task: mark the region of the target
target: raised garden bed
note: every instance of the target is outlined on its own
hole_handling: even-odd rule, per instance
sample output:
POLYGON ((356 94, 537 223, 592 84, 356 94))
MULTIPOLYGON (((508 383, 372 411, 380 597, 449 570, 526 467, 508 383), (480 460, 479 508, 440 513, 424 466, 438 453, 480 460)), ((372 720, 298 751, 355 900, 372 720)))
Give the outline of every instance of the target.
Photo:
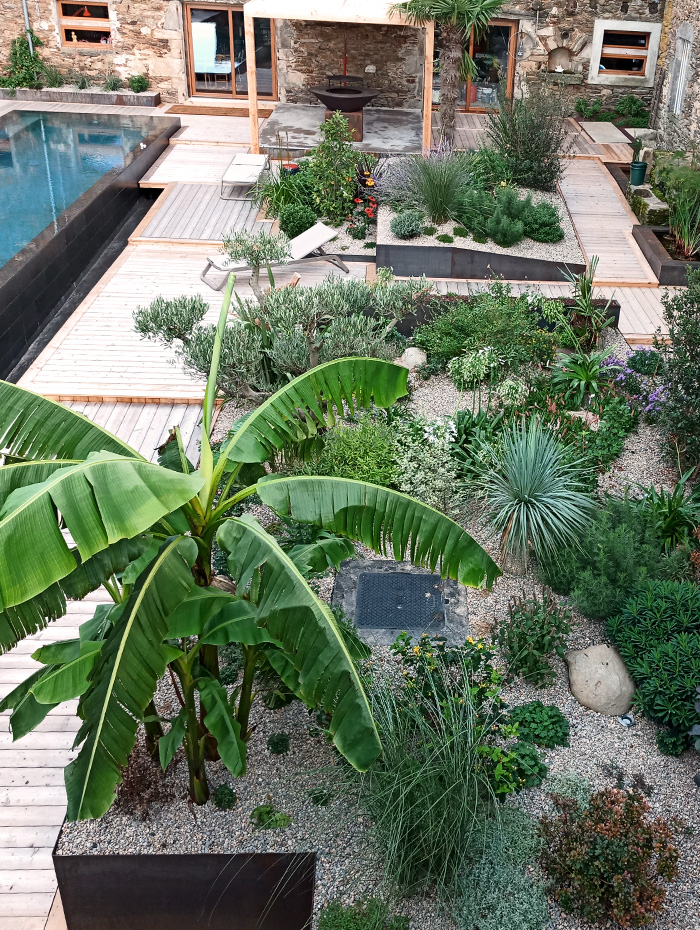
POLYGON ((700 261, 686 261, 673 258, 668 252, 663 243, 663 237, 668 231, 667 227, 658 227, 639 225, 635 225, 632 229, 633 236, 658 280, 660 285, 677 286, 684 286, 687 282, 687 271, 700 269, 700 261))
POLYGON ((79 90, 75 85, 52 89, 46 88, 38 90, 23 88, 12 89, 0 88, 0 99, 11 99, 48 102, 135 106, 146 107, 156 107, 161 104, 160 92, 148 91, 140 93, 134 93, 127 89, 114 92, 103 91, 96 89, 79 90))

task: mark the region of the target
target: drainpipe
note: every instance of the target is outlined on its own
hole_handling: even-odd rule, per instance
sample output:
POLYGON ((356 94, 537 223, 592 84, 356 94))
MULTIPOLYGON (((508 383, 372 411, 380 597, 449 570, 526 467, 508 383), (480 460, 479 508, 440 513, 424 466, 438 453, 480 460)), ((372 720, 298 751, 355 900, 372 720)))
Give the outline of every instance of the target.
POLYGON ((25 23, 25 29, 28 41, 30 53, 33 57, 34 51, 31 29, 28 9, 27 0, 22 0, 22 4, 25 23))

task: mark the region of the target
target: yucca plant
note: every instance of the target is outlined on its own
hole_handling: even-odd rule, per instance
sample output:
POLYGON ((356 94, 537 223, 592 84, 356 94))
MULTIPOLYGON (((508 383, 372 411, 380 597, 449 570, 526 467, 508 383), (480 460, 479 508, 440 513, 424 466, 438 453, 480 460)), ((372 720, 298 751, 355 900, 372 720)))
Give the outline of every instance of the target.
POLYGON ((44 647, 34 655, 44 665, 1 702, 1 710, 13 709, 10 724, 15 739, 34 728, 58 704, 79 697, 78 757, 65 770, 69 820, 101 816, 110 806, 142 721, 153 739, 164 722, 169 728, 157 744, 163 768, 184 742, 192 801, 203 804, 209 796, 205 760, 216 752, 234 776, 244 773, 255 668, 263 659, 310 708, 324 708, 331 717, 328 731, 339 751, 359 770, 366 769, 382 750, 374 722, 353 658, 353 645, 342 635, 328 606, 318 599, 304 578, 319 560, 336 563, 349 552, 340 540, 323 538, 288 555, 251 515, 231 516, 232 509, 254 494, 279 514, 415 562, 469 585, 490 584, 499 573, 493 561, 459 525, 406 495, 358 481, 308 476, 286 478, 266 473, 265 462, 333 424, 346 408, 387 407, 406 392, 407 370, 381 360, 350 358, 329 363, 293 380, 240 422, 215 455, 211 442, 217 367, 234 284, 231 274, 225 293, 204 401, 200 467, 196 471, 187 460, 178 429, 163 451, 162 464, 150 464, 128 445, 79 414, 15 385, 0 381, 0 448, 5 449, 5 464, 0 469, 0 648, 3 652, 66 612, 66 602, 103 586, 113 600, 79 628, 79 639, 44 647), (244 667, 240 686, 230 696, 218 680, 218 646, 240 643, 244 667), (160 719, 154 709, 154 694, 168 668, 181 706, 173 720, 160 719), (225 554, 229 577, 222 582, 212 571, 214 541, 225 554))
POLYGON ((501 534, 501 556, 510 555, 526 563, 531 549, 538 560, 555 558, 560 549, 575 542, 588 523, 595 509, 592 499, 583 489, 583 472, 580 462, 571 462, 553 434, 545 429, 537 416, 513 424, 505 434, 503 442, 484 462, 478 483, 484 495, 487 518, 493 528, 501 534))

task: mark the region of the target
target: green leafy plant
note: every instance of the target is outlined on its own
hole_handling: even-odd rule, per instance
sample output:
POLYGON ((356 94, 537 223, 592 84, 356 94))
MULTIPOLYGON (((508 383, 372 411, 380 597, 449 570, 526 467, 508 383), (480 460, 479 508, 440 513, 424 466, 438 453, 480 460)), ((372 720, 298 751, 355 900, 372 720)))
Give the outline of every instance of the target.
POLYGON ((144 74, 137 74, 129 77, 128 82, 129 87, 134 94, 143 93, 148 90, 150 83, 148 77, 144 74))
POLYGON ((677 757, 681 755, 688 747, 690 742, 689 737, 689 733, 678 733, 671 730, 667 730, 659 729, 656 735, 657 748, 662 755, 677 757))
POLYGON ((286 235, 289 239, 293 239, 313 226, 316 221, 316 216, 313 210, 308 206, 298 203, 290 203, 280 208, 279 215, 279 223, 280 231, 286 235))
POLYGON ((111 70, 105 73, 102 86, 105 91, 112 92, 119 91, 123 86, 124 82, 122 78, 111 70))
POLYGON ((449 244, 454 242, 454 237, 449 234, 444 233, 436 236, 436 240, 444 243, 449 244))
POLYGON ((42 80, 45 86, 49 88, 59 88, 65 84, 65 79, 62 72, 56 67, 51 65, 43 64, 43 75, 42 80))
POLYGON ((502 153, 487 145, 480 145, 477 149, 469 154, 469 168, 471 177, 476 189, 487 190, 492 190, 502 185, 513 186, 513 178, 509 161, 502 153))
POLYGON ((608 385, 613 374, 620 366, 610 361, 611 350, 587 353, 578 349, 570 355, 559 354, 551 379, 553 388, 562 392, 567 400, 579 407, 589 404, 608 385))
POLYGON ((599 345, 604 330, 612 324, 610 309, 612 298, 609 299, 604 307, 597 306, 595 302, 594 280, 599 260, 594 254, 590 260, 587 271, 577 274, 572 273, 567 267, 562 274, 572 287, 574 306, 573 312, 567 320, 560 316, 559 321, 571 337, 571 345, 586 351, 590 351, 599 345))
POLYGON ((588 806, 591 794, 591 787, 589 781, 574 771, 555 774, 549 774, 543 787, 548 794, 574 800, 577 804, 580 810, 585 810, 588 806))
POLYGON ((675 241, 676 248, 685 260, 692 260, 700 251, 700 200, 694 190, 682 189, 677 191, 669 204, 669 227, 675 241))
POLYGON ((373 897, 367 900, 356 902, 351 905, 344 905, 338 900, 331 900, 320 913, 318 921, 318 930, 409 930, 409 917, 391 915, 387 904, 373 897))
POLYGON ((277 810, 271 803, 267 803, 257 806, 251 813, 251 822, 259 829, 283 829, 289 826, 292 821, 292 817, 284 812, 277 810))
POLYGON ((277 755, 288 753, 290 746, 290 738, 288 733, 284 732, 280 732, 278 733, 273 733, 268 736, 267 747, 270 753, 277 755))
POLYGON ((687 494, 684 486, 696 471, 692 468, 682 476, 670 492, 663 488, 659 489, 652 485, 645 489, 642 498, 634 505, 639 509, 649 511, 654 519, 658 534, 667 552, 675 549, 679 546, 686 544, 700 523, 700 489, 697 485, 687 494))
POLYGON ((557 746, 569 746, 569 722, 556 705, 545 705, 538 700, 522 705, 516 706, 509 711, 509 716, 511 721, 518 724, 518 738, 545 748, 553 748, 557 746))
POLYGON ((590 103, 583 97, 578 97, 575 102, 575 112, 587 119, 595 119, 600 112, 602 107, 602 101, 599 99, 595 99, 590 103))
POLYGON ((430 420, 422 416, 407 417, 392 424, 394 480, 399 489, 405 493, 418 495, 423 502, 445 513, 453 512, 455 500, 456 465, 451 454, 451 444, 455 429, 450 418, 430 420))
MULTIPOLYGON (((293 173, 282 168, 280 163, 279 169, 264 173, 261 178, 251 190, 251 197, 256 204, 263 208, 268 217, 279 217, 282 209, 286 206, 305 206, 311 209, 317 217, 313 193, 313 180, 308 160, 301 160, 298 165, 298 170, 293 173)), ((284 156, 280 148, 278 154, 279 162, 283 162, 284 156)))
POLYGON ((319 474, 360 480, 383 486, 392 486, 396 471, 394 463, 394 441, 388 425, 377 418, 367 414, 362 416, 356 424, 339 424, 326 434, 323 448, 317 457, 312 460, 309 466, 315 473, 319 474))
POLYGON ((74 72, 72 75, 72 82, 78 90, 88 90, 92 85, 92 80, 89 74, 82 72, 74 72))
POLYGON ((211 799, 215 807, 221 810, 229 810, 234 808, 237 802, 237 793, 228 785, 222 783, 216 787, 212 793, 211 799))
POLYGON ((557 242, 562 240, 565 234, 561 224, 561 220, 558 210, 552 205, 546 202, 542 202, 530 207, 523 219, 525 236, 540 242, 557 242))
POLYGON ((555 899, 566 913, 575 913, 590 922, 612 920, 622 926, 641 926, 651 921, 654 914, 661 910, 666 896, 665 882, 673 881, 678 873, 679 852, 673 841, 676 823, 649 817, 649 803, 640 792, 605 789, 592 795, 587 809, 582 810, 574 800, 554 796, 557 814, 541 818, 541 827, 544 840, 541 863, 551 881, 555 899))
POLYGON ((504 213, 497 207, 488 222, 486 229, 489 236, 498 245, 504 248, 508 248, 521 241, 524 235, 524 226, 522 221, 512 219, 504 213))
POLYGON ((477 483, 484 497, 486 516, 492 528, 501 534, 500 546, 503 558, 508 554, 526 562, 531 548, 538 561, 554 558, 562 546, 575 543, 587 525, 595 509, 592 499, 583 489, 583 470, 580 460, 572 460, 550 431, 545 428, 537 416, 514 423, 504 434, 501 446, 485 459, 477 483))
POLYGON ((351 213, 356 189, 355 177, 359 156, 352 146, 352 132, 349 128, 347 119, 338 111, 320 126, 321 139, 309 161, 309 168, 313 200, 317 214, 326 218, 334 223, 339 223, 351 213))
POLYGON ((426 226, 422 228, 422 233, 427 236, 434 236, 437 231, 437 227, 433 226, 426 226))
POLYGON ((423 215, 419 210, 411 209, 407 209, 395 215, 390 222, 390 228, 392 233, 399 239, 412 239, 422 234, 424 219, 423 215))
POLYGON ((270 282, 274 287, 269 264, 286 262, 290 258, 289 243, 289 238, 285 234, 274 235, 263 229, 256 233, 248 230, 231 231, 223 235, 222 251, 228 256, 232 263, 243 263, 250 268, 250 285, 259 303, 263 302, 264 297, 259 281, 261 268, 267 265, 270 282))
POLYGON ((463 227, 458 226, 453 228, 452 235, 455 237, 466 238, 470 236, 469 230, 463 227))
POLYGON ((535 592, 531 597, 520 596, 511 598, 507 617, 498 621, 494 629, 494 639, 500 648, 510 676, 521 676, 533 684, 541 686, 550 682, 555 674, 549 663, 549 657, 555 655, 563 659, 568 635, 571 631, 569 610, 559 606, 551 591, 545 587, 539 597, 535 592))
POLYGON ((0 75, 0 87, 15 88, 24 87, 37 89, 42 86, 44 67, 37 50, 44 44, 30 29, 26 34, 24 32, 10 42, 9 68, 0 75), (32 45, 30 49, 30 37, 32 45))
POLYGON ((509 754, 501 761, 505 768, 509 768, 516 783, 516 791, 537 787, 542 784, 547 775, 548 769, 534 745, 528 742, 516 742, 510 749, 509 754))
POLYGON ((99 817, 109 809, 142 722, 164 770, 184 743, 191 799, 200 805, 209 799, 205 753, 216 752, 234 777, 245 772, 255 671, 265 661, 309 707, 329 714, 327 732, 353 767, 368 769, 382 748, 353 656, 331 613, 307 584, 309 553, 298 564, 252 516, 235 509, 254 494, 277 514, 386 550, 389 540, 398 559, 410 550, 412 560, 474 585, 492 582, 499 570, 481 547, 455 523, 422 504, 388 489, 338 478, 268 476, 265 464, 281 451, 310 439, 349 409, 389 406, 406 393, 407 370, 375 359, 343 359, 295 379, 241 421, 215 455, 211 442, 218 365, 236 277, 228 279, 217 326, 204 400, 200 467, 196 471, 188 460, 177 428, 161 451, 162 464, 152 464, 126 444, 76 412, 15 385, 0 382, 0 446, 10 458, 1 468, 0 549, 14 554, 0 575, 0 641, 3 651, 65 613, 67 598, 79 599, 103 586, 113 600, 82 625, 78 639, 40 648, 35 654, 42 667, 3 698, 15 739, 37 726, 55 705, 80 697, 80 750, 65 772, 69 820, 99 817), (230 694, 218 679, 218 647, 239 642, 244 659, 240 686, 230 694), (171 720, 160 721, 152 704, 159 681, 169 670, 180 709, 171 720), (213 584, 213 540, 224 555, 230 584, 225 589, 213 584))

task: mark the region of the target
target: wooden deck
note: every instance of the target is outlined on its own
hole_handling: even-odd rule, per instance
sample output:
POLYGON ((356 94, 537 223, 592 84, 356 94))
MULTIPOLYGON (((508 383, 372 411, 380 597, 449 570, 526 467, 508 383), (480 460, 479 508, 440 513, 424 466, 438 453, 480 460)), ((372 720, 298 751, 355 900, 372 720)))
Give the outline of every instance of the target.
POLYGON ((573 158, 568 160, 563 178, 559 186, 574 225, 581 246, 588 261, 596 254, 599 258, 596 280, 602 284, 657 286, 656 278, 632 236, 632 228, 638 221, 612 177, 597 158, 573 158))
POLYGON ((250 200, 238 201, 221 199, 219 185, 203 184, 171 184, 166 188, 130 239, 130 243, 159 241, 168 242, 176 241, 192 243, 221 243, 224 234, 231 230, 239 231, 246 230, 254 231, 272 226, 272 221, 258 221, 258 208, 250 200))

